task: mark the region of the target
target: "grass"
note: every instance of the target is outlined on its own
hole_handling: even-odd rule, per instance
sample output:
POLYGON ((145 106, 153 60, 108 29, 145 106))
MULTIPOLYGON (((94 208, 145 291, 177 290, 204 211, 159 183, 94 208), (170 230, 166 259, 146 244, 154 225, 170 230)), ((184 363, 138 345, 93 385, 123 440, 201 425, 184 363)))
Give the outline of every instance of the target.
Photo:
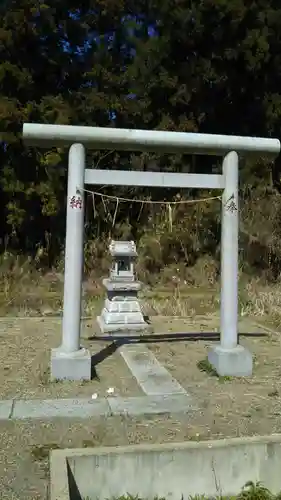
MULTIPOLYGON (((62 314, 63 286, 63 274, 56 270, 45 272, 36 268, 36 263, 29 260, 23 261, 17 258, 10 262, 2 257, 0 264, 0 316, 11 315, 28 317, 33 316, 54 316, 62 314)), ((163 272, 164 277, 154 276, 154 285, 144 286, 140 296, 145 314, 152 316, 190 317, 200 314, 206 314, 218 311, 220 304, 220 294, 219 283, 213 278, 204 279, 204 261, 201 270, 198 263, 194 266, 192 287, 186 280, 181 278, 181 270, 171 268, 170 272, 163 272)), ((271 323, 278 327, 281 325, 281 289, 279 283, 267 284, 263 279, 251 278, 241 273, 240 278, 239 308, 241 316, 249 316, 261 319, 270 317, 271 323)), ((86 317, 100 312, 105 294, 101 278, 90 275, 84 282, 83 305, 83 312, 86 317)))
MULTIPOLYGON (((220 500, 281 500, 281 492, 275 495, 260 482, 256 482, 256 483, 249 481, 242 489, 240 493, 236 495, 228 496, 224 496, 219 494, 215 497, 209 497, 206 495, 202 495, 188 496, 186 497, 183 494, 179 500, 183 500, 187 498, 190 500, 208 500, 209 498, 213 500, 215 499, 220 500)), ((141 497, 137 495, 131 495, 129 494, 118 497, 113 497, 109 500, 148 500, 141 497)), ((151 500, 166 500, 165 497, 160 497, 156 496, 151 500)), ((82 500, 95 500, 87 497, 82 500)))

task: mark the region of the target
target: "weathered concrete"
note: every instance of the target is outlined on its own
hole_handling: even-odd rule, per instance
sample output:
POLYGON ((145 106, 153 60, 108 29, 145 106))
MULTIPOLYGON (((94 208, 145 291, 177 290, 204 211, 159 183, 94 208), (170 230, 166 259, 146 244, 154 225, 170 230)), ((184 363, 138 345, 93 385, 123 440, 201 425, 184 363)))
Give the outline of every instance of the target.
POLYGON ((118 397, 98 398, 94 400, 85 398, 69 399, 53 399, 41 400, 37 399, 29 400, 10 400, 0 401, 0 420, 19 419, 21 420, 28 419, 76 418, 107 417, 107 416, 124 414, 129 416, 144 415, 154 415, 180 413, 186 413, 196 409, 189 395, 179 394, 174 395, 158 396, 129 397, 127 398, 118 397))
POLYGON ((281 491, 281 434, 271 436, 228 439, 216 441, 173 443, 158 445, 139 445, 123 447, 111 447, 63 450, 55 450, 51 452, 51 500, 70 500, 78 497, 77 490, 83 498, 111 498, 129 494, 143 498, 165 497, 174 500, 197 495, 217 496, 238 494, 247 481, 260 481, 274 493, 281 491))
POLYGON ((224 348, 220 346, 215 346, 211 348, 208 354, 208 359, 210 363, 217 371, 218 375, 223 376, 248 376, 252 375, 253 365, 253 361, 251 353, 247 349, 240 345, 237 345, 236 347, 229 349, 224 348))
POLYGON ((156 415, 167 414, 186 413, 198 409, 193 404, 191 397, 187 395, 178 394, 176 395, 165 395, 167 396, 160 395, 141 397, 132 397, 128 398, 114 397, 110 397, 107 399, 113 414, 123 414, 131 416, 144 415, 156 415))
POLYGON ((0 401, 0 420, 6 420, 10 418, 12 413, 14 403, 13 400, 2 400, 4 401, 0 401))
POLYGON ((77 418, 85 418, 105 416, 109 416, 111 412, 106 398, 101 398, 96 400, 82 399, 71 399, 37 400, 21 400, 15 401, 13 411, 11 417, 13 419, 34 419, 38 418, 42 419, 46 419, 58 417, 77 418))
POLYGON ((60 348, 52 349, 51 356, 51 367, 50 371, 51 375, 51 380, 91 380, 92 370, 91 356, 89 351, 86 349, 81 349, 74 352, 63 352, 60 348))
POLYGON ((170 374, 158 361, 152 352, 143 344, 131 344, 120 347, 119 351, 133 375, 146 395, 186 394, 185 390, 170 374))

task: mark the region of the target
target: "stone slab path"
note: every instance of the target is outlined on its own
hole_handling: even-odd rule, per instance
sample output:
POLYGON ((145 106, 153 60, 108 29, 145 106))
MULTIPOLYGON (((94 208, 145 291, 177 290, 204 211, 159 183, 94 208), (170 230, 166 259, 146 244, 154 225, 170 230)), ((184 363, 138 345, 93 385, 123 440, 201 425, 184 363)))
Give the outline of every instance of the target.
POLYGON ((152 352, 143 344, 129 344, 120 347, 120 353, 138 383, 146 395, 139 397, 112 397, 92 399, 85 398, 49 399, 43 400, 37 399, 23 400, 13 399, 0 401, 0 420, 48 419, 53 418, 77 418, 106 417, 116 415, 125 415, 132 416, 186 413, 196 409, 190 397, 185 390, 158 361, 152 352))
POLYGON ((133 344, 125 345, 120 348, 119 352, 133 375, 142 389, 144 393, 150 396, 158 395, 181 394, 187 394, 186 391, 159 362, 151 351, 143 344, 133 344))
POLYGON ((160 415, 167 414, 186 413, 196 409, 190 397, 186 394, 179 394, 175 395, 161 395, 137 397, 130 397, 126 398, 116 397, 101 398, 96 400, 80 399, 18 400, 5 400, 0 402, 0 420, 50 419, 53 418, 76 418, 107 417, 115 415, 140 416, 143 415, 160 415))

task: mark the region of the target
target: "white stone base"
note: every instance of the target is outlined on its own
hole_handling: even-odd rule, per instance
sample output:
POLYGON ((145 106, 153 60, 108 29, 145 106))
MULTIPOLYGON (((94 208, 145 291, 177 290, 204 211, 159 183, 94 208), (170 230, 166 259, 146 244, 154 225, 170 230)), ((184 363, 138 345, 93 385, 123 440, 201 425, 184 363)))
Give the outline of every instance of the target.
POLYGON ((213 347, 212 347, 208 354, 208 359, 210 363, 215 369, 219 376, 235 376, 239 377, 246 376, 251 376, 253 369, 253 361, 251 353, 247 349, 240 345, 238 345, 232 349, 225 349, 218 345, 213 347))
POLYGON ((92 370, 91 356, 89 351, 81 348, 80 350, 73 353, 64 353, 60 348, 56 348, 51 350, 51 380, 91 380, 92 370))
POLYGON ((149 333, 152 329, 148 323, 143 320, 142 322, 138 323, 126 323, 128 324, 120 323, 105 323, 104 319, 101 315, 97 317, 97 322, 99 326, 102 333, 125 333, 128 335, 132 334, 133 336, 139 332, 141 333, 145 332, 149 333))
POLYGON ((136 312, 132 313, 128 312, 109 312, 105 307, 102 311, 101 316, 105 324, 113 324, 126 325, 129 327, 133 326, 135 324, 140 324, 145 323, 145 321, 141 312, 136 312))
POLYGON ((132 297, 123 297, 122 301, 121 298, 111 300, 107 299, 105 300, 104 309, 110 313, 123 313, 142 314, 140 305, 138 300, 132 297))

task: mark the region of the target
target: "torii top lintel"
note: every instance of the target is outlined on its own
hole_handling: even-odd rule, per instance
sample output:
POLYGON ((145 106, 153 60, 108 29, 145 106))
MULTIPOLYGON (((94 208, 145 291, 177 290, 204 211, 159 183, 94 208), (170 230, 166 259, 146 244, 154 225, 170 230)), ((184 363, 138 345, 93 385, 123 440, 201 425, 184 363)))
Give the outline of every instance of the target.
POLYGON ((83 143, 88 149, 105 150, 125 150, 170 153, 182 153, 223 156, 231 151, 246 155, 266 156, 273 158, 280 154, 281 148, 279 139, 211 134, 206 134, 152 130, 123 129, 115 128, 81 126, 27 123, 23 124, 23 141, 28 145, 39 147, 69 146, 75 143, 83 143))

